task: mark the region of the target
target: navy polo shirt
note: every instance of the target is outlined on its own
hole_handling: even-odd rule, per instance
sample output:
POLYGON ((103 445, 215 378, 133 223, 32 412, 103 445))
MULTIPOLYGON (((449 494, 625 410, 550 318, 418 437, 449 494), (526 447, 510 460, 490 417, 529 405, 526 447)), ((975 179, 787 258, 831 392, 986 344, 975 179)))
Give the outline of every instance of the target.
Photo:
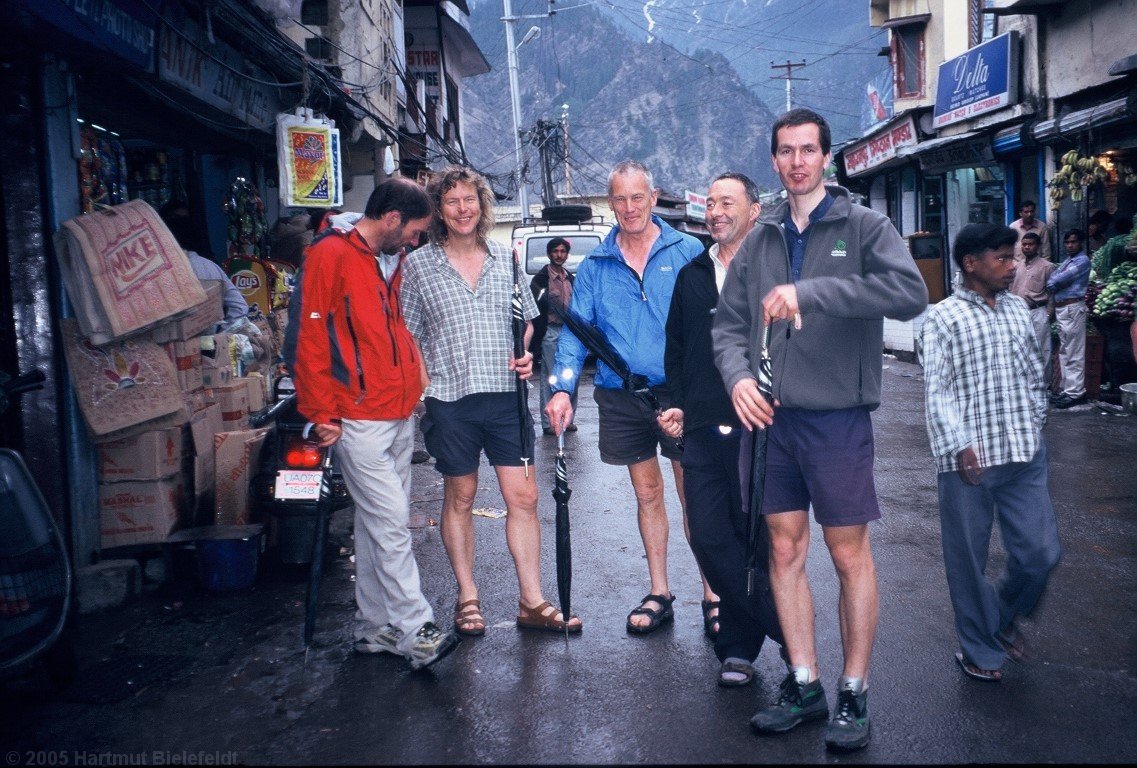
POLYGON ((831 206, 834 198, 827 192, 824 198, 809 215, 809 223, 804 232, 798 232, 792 217, 792 210, 787 206, 783 227, 787 248, 791 261, 791 279, 795 284, 800 278, 804 255, 812 229, 812 225, 823 218, 831 206))

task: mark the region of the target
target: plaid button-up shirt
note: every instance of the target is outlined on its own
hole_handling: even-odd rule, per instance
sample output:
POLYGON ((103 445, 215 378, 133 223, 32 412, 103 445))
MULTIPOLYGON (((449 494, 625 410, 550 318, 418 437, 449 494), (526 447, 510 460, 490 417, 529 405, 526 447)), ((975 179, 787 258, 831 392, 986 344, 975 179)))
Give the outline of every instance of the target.
MULTIPOLYGON (((513 287, 513 266, 508 248, 494 241, 488 241, 488 254, 475 288, 471 288, 451 264, 441 246, 431 242, 409 255, 405 263, 400 302, 407 327, 419 342, 431 380, 425 395, 450 403, 470 394, 513 391, 516 377, 507 366, 512 355, 511 302, 513 287)), ((539 314, 528 284, 522 284, 521 294, 523 313, 528 321, 539 314)))
POLYGON ((957 454, 968 446, 975 448, 981 467, 1031 461, 1039 446, 1040 432, 1045 420, 1047 401, 1041 354, 1024 299, 1005 292, 998 293, 995 308, 990 308, 978 294, 961 286, 955 294, 930 308, 920 332, 920 352, 925 378, 927 429, 939 472, 957 471, 957 454))

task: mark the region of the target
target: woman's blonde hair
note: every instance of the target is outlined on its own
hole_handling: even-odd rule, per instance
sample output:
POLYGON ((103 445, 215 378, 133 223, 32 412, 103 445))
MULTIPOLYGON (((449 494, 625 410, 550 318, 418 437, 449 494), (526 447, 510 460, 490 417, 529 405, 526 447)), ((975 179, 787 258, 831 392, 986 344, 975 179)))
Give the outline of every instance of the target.
POLYGON ((433 176, 427 186, 427 192, 433 203, 434 209, 428 233, 431 241, 439 245, 447 243, 449 233, 442 218, 442 196, 453 189, 459 183, 465 183, 474 187, 478 195, 480 206, 480 218, 475 232, 478 243, 484 245, 495 222, 494 209, 495 198, 492 190, 483 176, 469 168, 451 165, 433 176))

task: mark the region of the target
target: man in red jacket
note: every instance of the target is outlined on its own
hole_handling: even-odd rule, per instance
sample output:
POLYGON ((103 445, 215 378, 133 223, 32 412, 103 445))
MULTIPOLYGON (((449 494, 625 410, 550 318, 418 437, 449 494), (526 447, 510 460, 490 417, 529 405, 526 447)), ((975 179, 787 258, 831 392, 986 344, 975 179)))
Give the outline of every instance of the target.
POLYGON ((300 412, 313 423, 322 447, 338 443, 337 458, 355 505, 356 612, 355 650, 362 653, 388 652, 408 658, 415 670, 435 663, 456 646, 457 635, 437 628, 430 603, 424 598, 408 529, 410 474, 414 427, 410 415, 425 387, 426 376, 418 346, 404 324, 398 298, 402 275, 402 249, 416 245, 430 222, 431 200, 418 184, 394 177, 379 184, 369 198, 363 217, 350 229, 331 229, 306 250, 294 376, 300 412))

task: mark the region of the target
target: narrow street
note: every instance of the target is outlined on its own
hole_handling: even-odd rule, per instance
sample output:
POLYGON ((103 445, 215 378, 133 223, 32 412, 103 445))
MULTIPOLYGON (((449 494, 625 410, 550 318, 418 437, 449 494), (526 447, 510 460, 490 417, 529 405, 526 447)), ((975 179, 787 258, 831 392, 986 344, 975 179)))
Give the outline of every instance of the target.
MULTIPOLYGON (((585 621, 583 637, 537 635, 516 630, 517 586, 500 518, 477 516, 477 577, 489 629, 426 672, 411 672, 405 661, 388 655, 360 656, 351 653, 352 567, 345 553, 325 577, 316 641, 303 651, 303 584, 267 574, 248 592, 213 596, 191 588, 153 587, 125 608, 80 619, 80 676, 72 688, 56 696, 39 677, 7 685, 0 706, 0 736, 6 765, 110 765, 128 762, 217 764, 724 763, 806 763, 1137 762, 1137 640, 1137 417, 1106 414, 1092 405, 1051 413, 1046 431, 1051 453, 1051 482, 1065 554, 1041 608, 1023 627, 1035 656, 1029 665, 1007 665, 1002 684, 988 685, 964 678, 952 657, 956 647, 942 563, 934 474, 924 426, 921 369, 890 357, 885 359, 884 404, 876 413, 877 481, 885 518, 871 527, 881 590, 881 613, 870 684, 873 739, 867 750, 842 758, 825 753, 821 725, 807 724, 782 737, 758 737, 746 722, 756 709, 773 700, 784 669, 772 644, 762 649, 756 685, 727 690, 716 685, 718 663, 702 633, 698 571, 683 536, 677 499, 669 487, 671 584, 676 596, 676 623, 644 638, 625 634, 625 615, 649 589, 627 471, 601 464, 596 450, 597 422, 590 384, 580 396, 579 432, 568 436, 574 554, 573 608, 585 621)), ((442 480, 430 463, 415 465, 415 552, 440 625, 451 622, 455 589, 437 525, 442 480)), ((835 578, 815 523, 809 566, 815 598, 822 679, 831 700, 840 665, 835 578)), ((555 439, 537 437, 545 596, 554 601, 552 466, 555 439)), ((483 465, 477 508, 503 508, 490 470, 483 465)), ((350 546, 342 514, 333 531, 350 546)), ((1004 557, 996 545, 989 568, 1000 568, 1004 557)))

